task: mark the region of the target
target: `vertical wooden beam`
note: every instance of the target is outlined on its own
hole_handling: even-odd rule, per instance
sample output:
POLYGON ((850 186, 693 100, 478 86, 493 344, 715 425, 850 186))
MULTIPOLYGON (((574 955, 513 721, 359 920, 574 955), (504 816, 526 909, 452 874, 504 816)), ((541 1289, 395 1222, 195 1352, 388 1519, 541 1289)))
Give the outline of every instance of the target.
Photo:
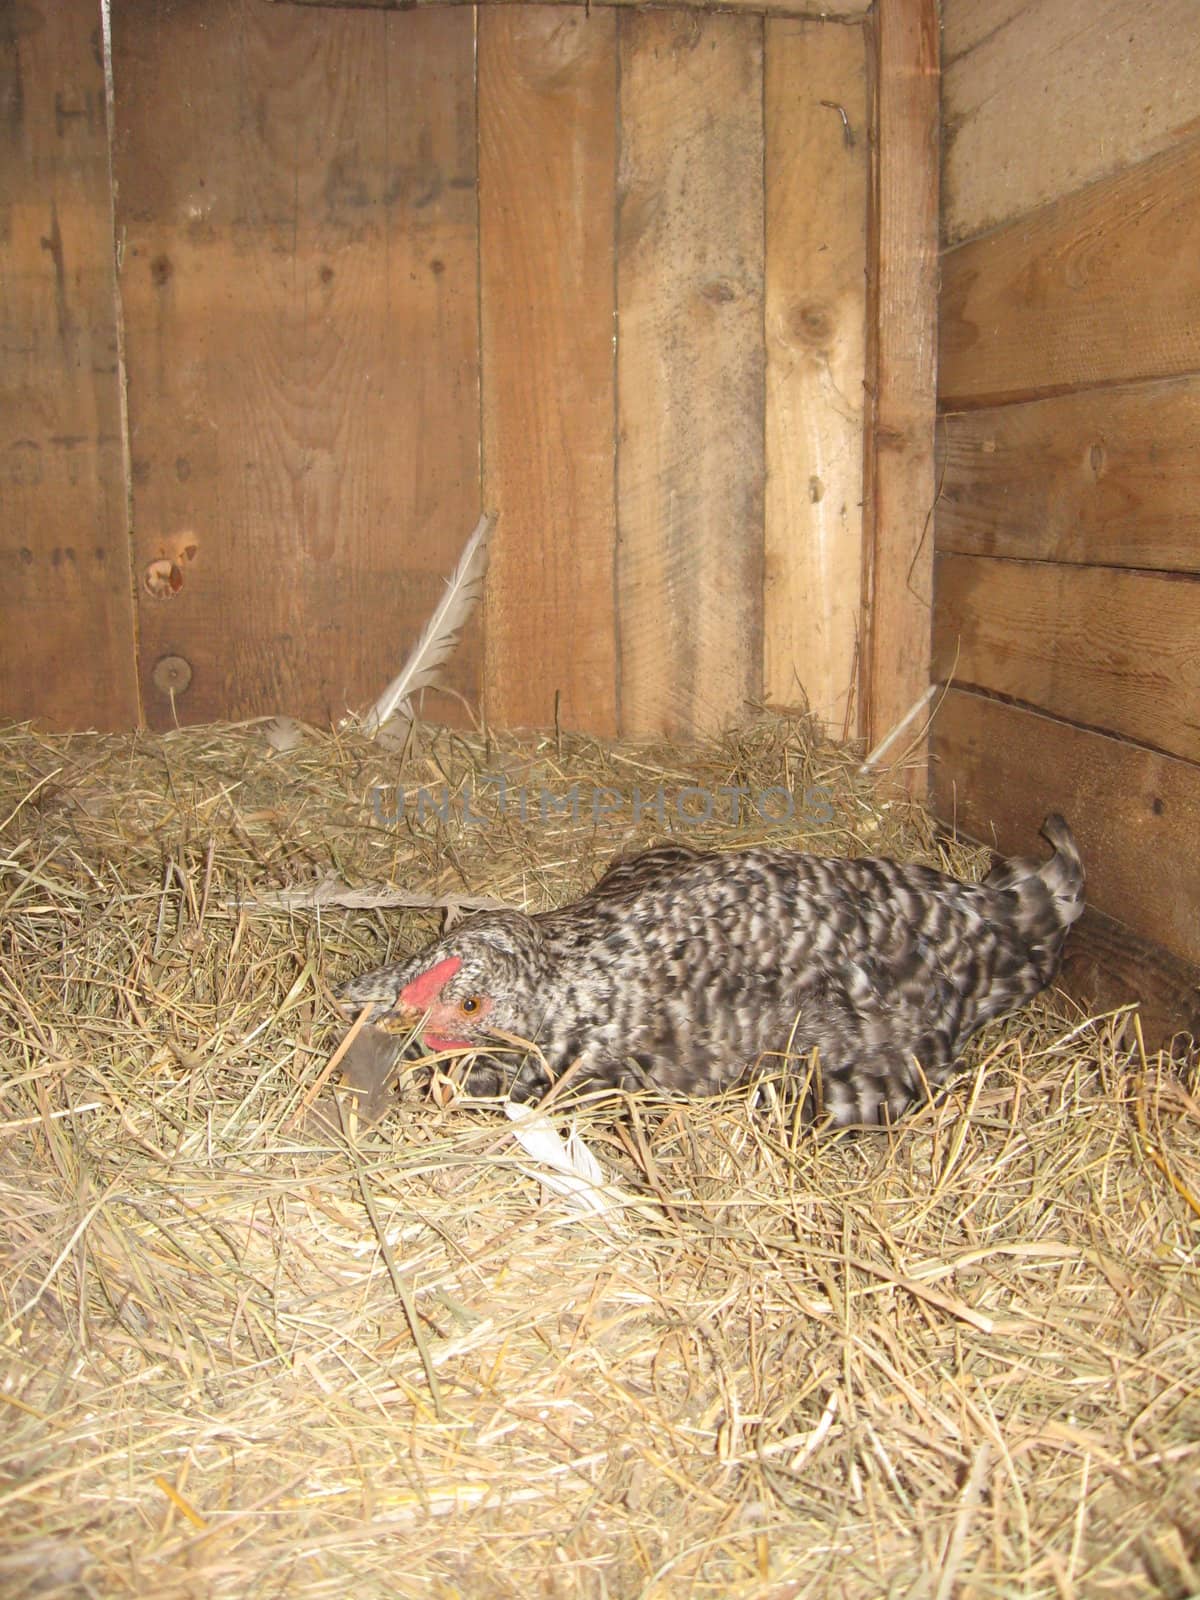
POLYGON ((620 15, 620 159, 618 235, 618 609, 622 730, 686 735, 740 718, 761 693, 764 463, 762 19, 681 11, 645 11, 620 15))
POLYGON ((59 728, 126 728, 138 722, 126 491, 121 434, 109 155, 99 7, 91 0, 32 0, 3 8, 0 24, 0 492, 0 717, 37 718, 59 728))
POLYGON ((562 722, 602 734, 616 731, 613 277, 616 113, 616 12, 524 5, 479 10, 480 206, 484 501, 500 514, 490 561, 486 624, 486 703, 490 720, 503 724, 548 725, 554 718, 556 693, 562 722))
MULTIPOLYGON (((208 0, 200 6, 151 0, 113 7, 118 225, 121 233, 143 681, 148 719, 156 725, 284 711, 320 722, 369 703, 393 674, 430 614, 479 511, 476 156, 473 13, 463 9, 400 13, 309 10, 237 0, 208 0), (173 704, 165 692, 184 675, 179 660, 191 667, 190 684, 173 704)), ((481 649, 475 629, 451 661, 448 680, 464 694, 478 693, 481 649)))
POLYGON ((863 589, 863 446, 867 221, 870 150, 866 79, 866 38, 861 27, 768 18, 766 25, 766 250, 767 462, 764 623, 764 692, 780 706, 804 700, 834 735, 857 732, 856 664, 863 589))
MULTIPOLYGON (((910 711, 930 681, 933 536, 939 154, 939 40, 937 0, 879 0, 876 15, 876 127, 874 221, 875 314, 873 320, 874 406, 866 463, 869 488, 866 563, 867 627, 863 681, 868 742, 878 744, 910 711)), ((898 740, 888 756, 905 756, 904 781, 923 797, 927 788, 927 747, 920 720, 898 740)))

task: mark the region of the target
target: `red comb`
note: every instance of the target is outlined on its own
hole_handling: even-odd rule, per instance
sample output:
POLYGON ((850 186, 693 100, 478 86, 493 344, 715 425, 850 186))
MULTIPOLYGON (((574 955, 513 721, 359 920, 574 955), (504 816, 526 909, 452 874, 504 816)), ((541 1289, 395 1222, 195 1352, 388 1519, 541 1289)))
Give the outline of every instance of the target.
POLYGON ((462 965, 462 958, 450 957, 442 960, 415 979, 402 990, 398 998, 400 1003, 412 1009, 424 1011, 436 1000, 444 984, 455 975, 462 965))

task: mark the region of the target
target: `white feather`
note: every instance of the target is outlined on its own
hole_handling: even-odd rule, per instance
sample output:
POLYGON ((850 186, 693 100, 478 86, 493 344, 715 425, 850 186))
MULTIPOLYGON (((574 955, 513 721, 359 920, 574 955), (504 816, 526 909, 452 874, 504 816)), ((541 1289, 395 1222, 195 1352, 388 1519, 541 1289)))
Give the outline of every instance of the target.
POLYGON ((495 519, 492 514, 484 512, 470 538, 448 583, 445 593, 400 672, 362 719, 365 731, 373 735, 398 712, 412 718, 411 700, 416 693, 435 684, 440 671, 457 646, 464 626, 482 594, 488 559, 488 546, 495 519))
POLYGON ((573 1126, 565 1145, 547 1115, 524 1103, 506 1100, 504 1110, 514 1125, 513 1133, 525 1152, 544 1169, 535 1172, 544 1190, 563 1196, 571 1208, 588 1213, 603 1214, 622 1204, 625 1198, 617 1188, 609 1184, 599 1162, 573 1126))

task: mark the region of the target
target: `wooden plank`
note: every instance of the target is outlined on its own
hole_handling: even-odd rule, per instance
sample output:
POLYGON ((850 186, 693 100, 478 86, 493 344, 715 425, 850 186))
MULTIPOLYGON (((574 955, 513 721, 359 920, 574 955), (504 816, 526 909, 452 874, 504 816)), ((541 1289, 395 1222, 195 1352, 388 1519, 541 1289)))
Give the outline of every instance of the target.
POLYGON ((762 25, 757 19, 683 12, 622 13, 619 24, 621 145, 618 228, 618 563, 620 719, 623 732, 680 735, 714 728, 744 715, 746 702, 761 695, 764 433, 762 107, 762 25))
POLYGON ((554 722, 556 693, 561 723, 608 734, 616 729, 616 679, 613 324, 616 103, 616 15, 543 5, 485 10, 479 17, 480 207, 485 502, 500 513, 488 577, 486 702, 491 723, 544 725, 554 722))
POLYGON ((1200 377, 1084 392, 999 408, 949 414, 939 422, 937 548, 962 553, 1200 572, 1200 377))
MULTIPOLYGON (((164 725, 174 710, 153 676, 163 656, 188 662, 192 683, 175 708, 182 721, 283 711, 321 722, 369 702, 394 672, 430 612, 478 514, 477 261, 472 14, 456 10, 407 15, 313 11, 222 0, 200 7, 154 2, 114 8, 119 227, 122 235, 143 672, 149 719, 164 725)), ((480 650, 476 637, 456 657, 448 677, 465 694, 478 692, 480 650)))
MULTIPOLYGON (((873 0, 794 0, 685 0, 675 9, 686 9, 795 16, 826 20, 861 20, 871 8, 873 0)), ((276 3, 332 7, 347 6, 405 10, 435 5, 480 5, 485 9, 495 5, 525 4, 527 0, 276 0, 276 3)), ((593 7, 643 7, 646 0, 548 0, 553 4, 590 11, 593 7)))
POLYGON ((1113 732, 1190 760, 1200 760, 1200 579, 1120 570, 945 554, 938 558, 934 645, 935 676, 1017 699, 1060 717, 1113 732))
POLYGON ((993 404, 1091 385, 1172 376, 1200 370, 1200 320, 1195 313, 1200 284, 1200 138, 1192 138, 1163 154, 1093 185, 989 235, 949 251, 942 260, 940 398, 944 409, 993 404))
POLYGON ((121 414, 106 111, 98 9, 88 0, 32 0, 6 10, 0 29, 0 362, 0 491, 4 507, 0 538, 0 717, 38 719, 54 727, 120 729, 138 723, 121 414))
POLYGON ((968 51, 1007 27, 1028 5, 1029 0, 942 0, 942 51, 943 85, 950 66, 968 51))
POLYGON ((1115 919, 1089 908, 1069 934, 1058 985, 1091 1014, 1099 1014, 1138 1001, 1144 1043, 1150 1051, 1179 1045, 1179 1034, 1200 1042, 1200 967, 1182 961, 1162 947, 1137 935, 1115 919))
POLYGON ((1200 120, 1200 25, 1195 0, 1024 0, 1018 7, 1009 0, 947 0, 943 102, 945 127, 943 225, 947 242, 958 242, 1072 192, 1087 183, 1167 149, 1200 120))
MULTIPOLYGON (((875 745, 903 719, 926 689, 929 680, 933 537, 938 200, 938 15, 935 0, 880 0, 877 12, 877 130, 874 268, 876 277, 873 424, 866 461, 868 498, 866 594, 869 600, 865 673, 865 730, 875 745)), ((906 781, 922 796, 927 782, 923 745, 904 738, 894 747, 897 757, 907 751, 906 781)))
POLYGON ((777 705, 805 701, 836 736, 857 732, 856 664, 862 601, 862 508, 867 206, 869 163, 864 29, 774 20, 766 25, 766 487, 764 628, 764 693, 777 705))
POLYGON ((1087 872, 1089 903, 1187 962, 1200 963, 1200 854, 1194 844, 1200 833, 1200 767, 985 696, 951 688, 940 705, 933 726, 933 801, 940 818, 1008 853, 1031 853, 1044 816, 1055 809, 1064 815, 1075 833, 1087 872))

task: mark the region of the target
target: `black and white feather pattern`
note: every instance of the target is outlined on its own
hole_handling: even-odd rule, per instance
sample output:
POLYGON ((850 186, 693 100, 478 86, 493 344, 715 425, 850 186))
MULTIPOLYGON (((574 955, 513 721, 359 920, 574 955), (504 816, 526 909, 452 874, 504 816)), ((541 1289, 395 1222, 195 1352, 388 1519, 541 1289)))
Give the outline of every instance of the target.
MULTIPOLYGON (((1084 872, 1070 830, 1054 815, 1042 830, 1055 849, 1049 861, 1002 861, 982 884, 966 884, 929 868, 879 859, 828 859, 760 848, 733 853, 702 853, 671 843, 613 865, 584 899, 549 913, 487 912, 471 918, 418 956, 351 981, 340 992, 349 1007, 376 1002, 378 1026, 420 1029, 427 1018, 400 1000, 409 984, 437 984, 439 970, 453 970, 429 1003, 444 1016, 483 996, 487 1013, 477 1025, 461 1017, 461 1039, 481 1050, 466 1078, 471 1092, 489 1094, 509 1088, 513 1069, 486 1053, 491 1028, 534 1041, 555 1077, 578 1061, 582 1081, 696 1094, 717 1092, 756 1070, 807 1074, 816 1059, 809 1110, 840 1124, 889 1121, 951 1076, 969 1039, 988 1020, 1011 1012, 1047 985, 1057 970, 1067 930, 1083 911, 1084 872)), ((532 1096, 548 1087, 540 1063, 530 1055, 521 1066, 515 1092, 532 1096)))

